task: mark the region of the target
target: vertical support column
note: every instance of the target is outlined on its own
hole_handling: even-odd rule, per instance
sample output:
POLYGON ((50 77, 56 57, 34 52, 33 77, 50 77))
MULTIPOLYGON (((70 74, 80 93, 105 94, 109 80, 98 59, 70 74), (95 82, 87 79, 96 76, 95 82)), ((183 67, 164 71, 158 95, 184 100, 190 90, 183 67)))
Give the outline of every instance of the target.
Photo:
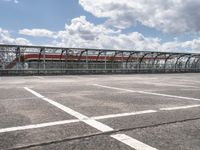
POLYGON ((20 57, 21 65, 23 70, 23 74, 25 69, 26 71, 28 68, 28 67, 25 61, 26 61, 25 58, 25 54, 24 56, 25 51, 21 49, 20 50, 20 57))
POLYGON ((61 51, 60 60, 60 64, 62 71, 64 67, 63 68, 63 64, 62 57, 63 59, 63 54, 65 50, 63 50, 61 51))
POLYGON ((40 68, 41 64, 41 61, 40 63, 42 53, 44 49, 45 48, 41 48, 40 51, 38 61, 39 59, 38 64, 38 74, 40 74, 40 70, 41 66, 40 68))
POLYGON ((2 66, 2 70, 6 69, 5 68, 5 60, 6 56, 4 55, 6 55, 4 50, 2 49, 4 48, 0 48, 0 52, 1 60, 0 59, 2 66))
POLYGON ((88 50, 86 50, 86 68, 88 71, 89 67, 88 54, 88 50))
POLYGON ((188 64, 190 61, 192 57, 195 57, 193 56, 195 55, 191 56, 190 55, 186 61, 185 65, 184 66, 184 71, 187 72, 188 70, 188 64))
POLYGON ((197 61, 195 63, 195 72, 200 72, 200 70, 199 66, 197 66, 200 61, 200 56, 197 61))
POLYGON ((158 53, 154 58, 152 64, 152 73, 153 71, 156 72, 157 70, 156 66, 155 68, 155 63, 158 57, 164 55, 160 53, 158 53))
POLYGON ((106 73, 107 67, 107 51, 104 51, 105 60, 104 65, 105 69, 104 67, 106 73))
POLYGON ((145 56, 149 55, 150 54, 152 53, 146 53, 140 58, 139 63, 139 70, 137 71, 141 72, 141 66, 143 59, 144 61, 145 56))
POLYGON ((19 70, 20 69, 20 65, 21 59, 20 58, 21 56, 20 51, 20 47, 17 47, 16 50, 16 69, 19 70))
POLYGON ((175 64, 175 72, 178 72, 176 71, 180 72, 182 70, 179 68, 177 67, 180 59, 185 56, 187 55, 185 54, 181 55, 177 58, 177 60, 175 64), (178 68, 178 70, 176 69, 178 68))
POLYGON ((124 51, 122 51, 121 56, 121 64, 122 62, 121 69, 123 73, 124 70, 124 51))
POLYGON ((129 56, 126 61, 126 67, 128 70, 128 63, 130 59, 132 56, 133 55, 137 53, 138 52, 130 52, 129 56))
POLYGON ((167 56, 165 60, 164 66, 163 69, 164 67, 164 72, 167 72, 166 69, 167 62, 170 58, 171 57, 175 54, 169 54, 168 58, 167 56))
POLYGON ((86 64, 83 64, 83 67, 87 68, 85 69, 88 70, 88 50, 86 49, 82 51, 81 52, 79 56, 78 61, 80 68, 77 69, 81 69, 82 68, 81 64, 82 66, 81 61, 82 56, 84 59, 83 54, 86 53, 85 59, 84 63, 86 64))
POLYGON ((65 70, 69 69, 69 62, 67 65, 69 54, 69 50, 67 48, 65 51, 65 70))
POLYGON ((43 48, 43 66, 44 72, 46 69, 46 50, 47 49, 43 48))
POLYGON ((117 64, 118 67, 116 68, 115 68, 115 64, 114 64, 116 56, 121 53, 124 53, 122 52, 118 51, 120 52, 116 51, 115 52, 114 56, 113 56, 111 61, 112 65, 112 70, 113 72, 117 70, 116 69, 119 69, 119 62, 118 64, 118 60, 117 62, 116 60, 117 64))

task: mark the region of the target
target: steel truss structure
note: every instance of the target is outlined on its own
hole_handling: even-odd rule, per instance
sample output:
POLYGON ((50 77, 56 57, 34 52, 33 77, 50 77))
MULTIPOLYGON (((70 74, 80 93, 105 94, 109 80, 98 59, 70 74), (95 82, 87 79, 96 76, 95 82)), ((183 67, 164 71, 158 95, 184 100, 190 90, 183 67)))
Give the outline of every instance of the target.
POLYGON ((11 45, 4 45, 0 44, 0 75, 9 75, 16 74, 14 75, 25 74, 72 74, 105 73, 154 73, 189 72, 200 72, 200 54, 196 53, 182 53, 166 52, 148 51, 120 50, 98 49, 72 48, 53 47, 35 46, 11 45))

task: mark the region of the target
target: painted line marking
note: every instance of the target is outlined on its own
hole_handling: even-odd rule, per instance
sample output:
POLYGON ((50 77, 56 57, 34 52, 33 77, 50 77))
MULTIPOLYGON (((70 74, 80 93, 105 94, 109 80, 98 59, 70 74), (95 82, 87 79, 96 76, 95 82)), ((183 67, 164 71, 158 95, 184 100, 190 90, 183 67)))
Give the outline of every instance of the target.
MULTIPOLYGON (((81 121, 77 119, 73 119, 71 120, 64 120, 52 122, 37 124, 28 125, 15 127, 4 128, 0 129, 0 133, 4 133, 18 131, 33 129, 35 129, 47 127, 62 125, 73 123, 79 122, 81 121)), ((160 111, 154 110, 145 110, 143 111, 139 111, 127 113, 111 114, 107 115, 97 116, 91 117, 91 119, 98 120, 108 119, 115 118, 131 116, 139 115, 144 114, 156 113, 160 111)), ((161 108, 158 110, 163 111, 168 111, 175 110, 188 109, 198 107, 200 107, 200 105, 186 105, 188 106, 173 107, 165 108, 161 108)))
POLYGON ((41 79, 46 79, 44 77, 38 76, 33 76, 36 78, 41 79))
POLYGON ((200 105, 190 105, 186 106, 181 106, 177 107, 165 108, 160 108, 160 110, 168 111, 173 110, 186 109, 198 107, 200 107, 200 105))
MULTIPOLYGON (((171 86, 178 87, 182 87, 195 88, 199 88, 199 87, 192 85, 176 84, 164 83, 153 82, 155 83, 149 82, 147 82, 145 81, 141 83, 145 84, 146 84, 150 85, 148 84, 153 85, 166 86, 171 86)), ((138 82, 136 81, 137 84, 142 84, 140 83, 142 82, 138 82)), ((161 82, 162 82, 162 81, 161 80, 161 82)))
POLYGON ((185 80, 181 80, 184 81, 188 82, 193 83, 191 82, 196 83, 200 83, 200 81, 193 80, 189 80, 183 79, 185 80))
MULTIPOLYGON (((102 123, 90 118, 86 116, 81 114, 81 113, 75 111, 70 108, 63 105, 50 99, 46 98, 40 94, 32 90, 27 87, 24 87, 25 89, 36 96, 49 103, 71 115, 77 118, 81 121, 98 130, 102 132, 104 132, 113 131, 114 129, 102 123)), ((117 140, 124 143, 125 144, 132 147, 132 148, 137 149, 135 148, 140 147, 142 148, 142 146, 145 148, 139 150, 147 150, 146 148, 147 148, 147 145, 141 142, 137 141, 137 140, 130 137, 129 136, 129 141, 123 141, 119 138, 114 138, 117 140), (133 142, 134 140, 135 142, 135 143, 133 142), (134 144, 131 144, 132 143, 134 144)), ((157 150, 149 146, 148 147, 148 148, 152 148, 148 150, 157 150)), ((115 137, 109 136, 113 138, 115 137)))
MULTIPOLYGON (((63 125, 73 123, 79 122, 81 121, 77 119, 74 119, 70 120, 65 120, 52 122, 37 124, 28 125, 15 127, 4 128, 0 129, 0 133, 4 133, 9 132, 25 130, 31 129, 35 129, 39 128, 55 126, 59 125, 63 125)), ((91 117, 91 119, 99 120, 113 118, 128 116, 144 114, 158 112, 154 110, 145 110, 147 111, 142 111, 127 113, 116 114, 112 114, 108 115, 100 116, 91 117)))
POLYGON ((138 115, 143 114, 154 113, 158 111, 155 110, 144 110, 146 111, 141 111, 135 112, 127 113, 113 114, 100 116, 92 117, 90 118, 97 120, 105 119, 114 118, 122 117, 129 116, 138 115))
POLYGON ((81 121, 82 121, 87 124, 99 130, 100 131, 104 132, 113 131, 113 129, 112 128, 97 121, 86 116, 81 114, 81 113, 75 111, 70 108, 63 105, 50 99, 46 98, 40 94, 26 87, 25 88, 25 89, 36 96, 49 103, 60 109, 69 114, 77 118, 81 121))
POLYGON ((78 122, 80 121, 78 119, 74 119, 72 120, 67 120, 52 122, 46 123, 36 124, 23 126, 13 127, 0 129, 0 133, 5 133, 9 132, 18 131, 32 129, 42 128, 47 127, 61 125, 73 123, 78 122))
POLYGON ((98 84, 94 84, 92 85, 96 86, 109 89, 119 90, 128 92, 133 93, 137 93, 151 95, 159 96, 173 98, 182 99, 187 100, 200 101, 200 99, 196 98, 192 98, 188 97, 179 96, 164 94, 149 92, 141 91, 137 91, 126 89, 114 87, 106 86, 98 84))
POLYGON ((125 144, 137 150, 159 150, 155 148, 154 148, 139 141, 135 139, 134 139, 131 137, 124 134, 114 134, 116 135, 112 135, 110 136, 119 141, 120 141, 125 144))
POLYGON ((187 87, 194 88, 198 88, 200 87, 189 85, 184 85, 178 84, 174 85, 174 84, 160 83, 154 83, 146 82, 143 84, 147 84, 145 83, 153 85, 167 86, 181 87, 187 87))

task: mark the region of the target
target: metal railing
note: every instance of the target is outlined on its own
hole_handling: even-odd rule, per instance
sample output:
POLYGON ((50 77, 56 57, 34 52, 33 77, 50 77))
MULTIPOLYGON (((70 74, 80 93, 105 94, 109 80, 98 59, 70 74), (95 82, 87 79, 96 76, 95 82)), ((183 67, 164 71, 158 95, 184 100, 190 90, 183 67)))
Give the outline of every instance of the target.
POLYGON ((75 48, 50 47, 34 46, 11 45, 0 45, 0 75, 11 75, 46 74, 73 74, 114 73, 160 73, 183 72, 200 72, 200 54, 196 53, 179 53, 150 51, 122 50, 93 49, 75 48))

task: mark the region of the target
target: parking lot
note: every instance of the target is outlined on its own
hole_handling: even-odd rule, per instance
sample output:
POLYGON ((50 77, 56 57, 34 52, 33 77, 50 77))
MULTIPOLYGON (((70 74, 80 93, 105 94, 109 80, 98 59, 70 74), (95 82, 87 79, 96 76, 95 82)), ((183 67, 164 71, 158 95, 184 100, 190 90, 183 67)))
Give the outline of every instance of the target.
POLYGON ((200 74, 189 74, 144 74, 122 75, 91 75, 57 76, 30 76, 8 77, 0 77, 0 149, 54 150, 58 149, 89 150, 116 150, 120 149, 125 150, 200 150, 200 74))

